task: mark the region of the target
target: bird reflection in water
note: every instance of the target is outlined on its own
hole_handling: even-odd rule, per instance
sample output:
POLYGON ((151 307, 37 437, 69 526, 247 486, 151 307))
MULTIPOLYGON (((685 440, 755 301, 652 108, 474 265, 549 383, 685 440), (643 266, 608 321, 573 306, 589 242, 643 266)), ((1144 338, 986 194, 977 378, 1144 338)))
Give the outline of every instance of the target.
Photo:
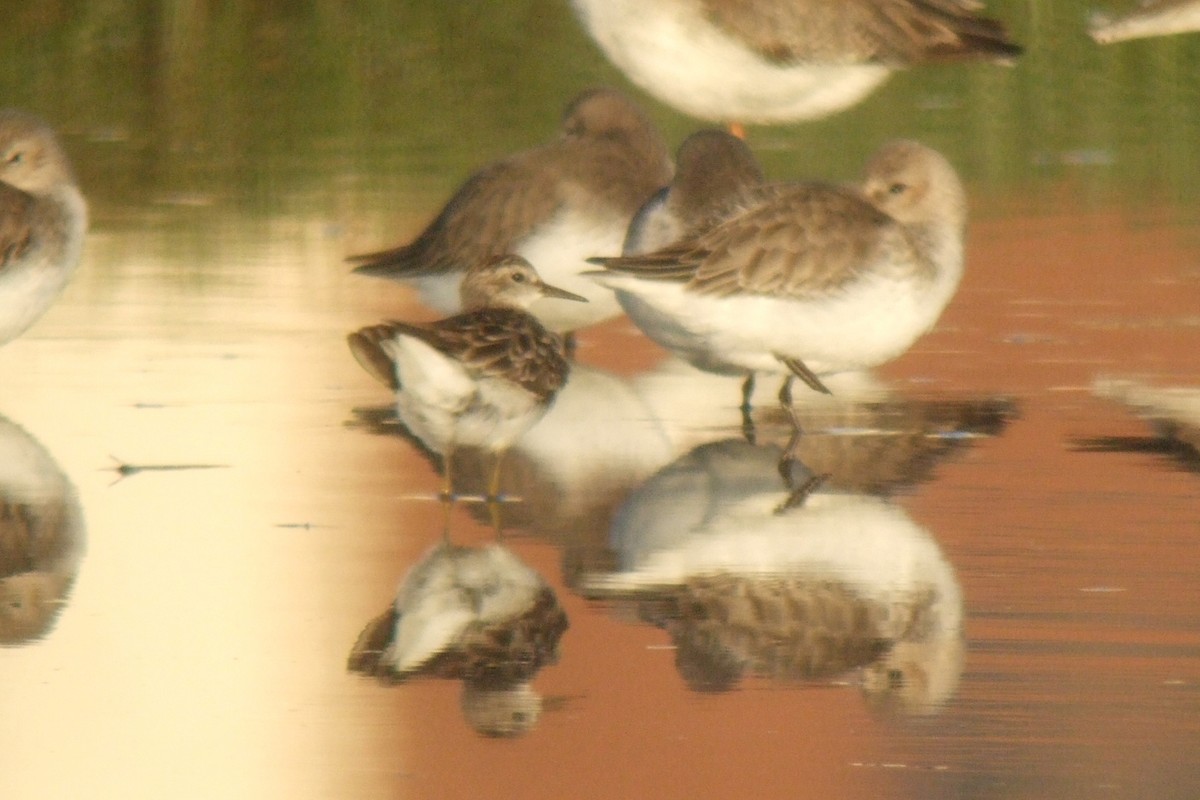
POLYGON ((529 682, 542 667, 557 662, 559 641, 569 624, 555 593, 540 576, 500 543, 481 547, 456 546, 443 537, 403 578, 393 605, 366 625, 348 657, 348 670, 398 683, 421 676, 463 681, 462 708, 464 716, 475 730, 489 736, 513 736, 525 734, 537 723, 544 702, 529 682))
MULTIPOLYGON (((790 680, 827 680, 854 673, 873 705, 919 712, 933 711, 953 693, 962 667, 962 597, 952 569, 929 533, 883 496, 930 479, 938 463, 1004 430, 1017 408, 1005 398, 908 398, 864 376, 848 376, 833 396, 815 395, 795 408, 806 432, 790 461, 783 458, 793 429, 789 415, 775 406, 757 410, 758 445, 740 439, 726 408, 710 401, 739 381, 672 362, 628 379, 576 364, 552 407, 512 448, 502 493, 521 497, 509 521, 563 545, 567 585, 586 595, 633 603, 643 618, 669 631, 676 644, 681 674, 697 689, 726 690, 748 674, 790 680), (817 475, 822 481, 804 501, 775 513, 790 493, 817 475)), ((541 707, 525 675, 548 663, 566 622, 545 583, 499 546, 467 550, 443 542, 403 581, 395 606, 368 625, 351 654, 350 669, 394 680, 429 674, 464 680, 464 709, 490 709, 481 731, 513 734, 535 721, 541 707), (402 655, 418 638, 401 630, 407 621, 427 625, 436 644, 402 655), (521 654, 489 663, 484 655, 514 642, 521 654), (509 599, 493 603, 488 592, 514 586, 509 599), (484 592, 480 576, 493 572, 512 576, 487 578, 484 592), (450 616, 434 624, 428 620, 445 610, 450 616)), ((490 481, 488 451, 457 448, 453 470, 460 492, 490 481)), ((377 432, 395 433, 394 418, 360 415, 377 432)))
MULTIPOLYGON (((741 379, 704 372, 672 358, 650 371, 627 378, 576 362, 549 412, 516 442, 507 457, 500 494, 510 501, 500 506, 504 528, 514 527, 563 546, 567 583, 574 586, 580 572, 610 566, 609 523, 615 509, 631 491, 682 454, 713 439, 740 435, 735 408, 711 401, 713 397, 736 399, 741 379)), ((795 447, 796 470, 782 463, 787 475, 801 478, 823 476, 827 486, 863 493, 889 493, 930 479, 937 464, 987 438, 999 435, 1017 412, 1014 402, 1002 397, 905 397, 863 373, 848 373, 830 380, 835 396, 806 393, 794 407, 805 433, 795 447)), ((458 447, 453 454, 453 471, 460 494, 483 494, 490 478, 491 456, 486 449, 458 447)), ((406 435, 436 470, 442 468, 438 454, 405 429, 390 410, 356 409, 356 424, 378 435, 406 435)), ((790 417, 776 405, 757 405, 754 421, 760 443, 779 445, 781 454, 794 433, 790 417)), ((470 513, 483 514, 482 505, 465 506, 470 513)), ((759 389, 771 394, 770 384, 759 389)))
MULTIPOLYGON (((667 631, 676 647, 676 667, 691 689, 724 692, 748 675, 784 681, 841 680, 853 672, 872 705, 912 713, 934 712, 955 692, 963 664, 963 597, 953 569, 933 537, 900 507, 884 498, 837 485, 896 486, 891 476, 902 456, 883 457, 884 439, 871 444, 877 455, 846 454, 873 437, 865 435, 847 439, 813 459, 830 477, 799 504, 777 513, 791 489, 781 482, 778 467, 784 448, 732 439, 701 445, 653 476, 629 496, 615 515, 611 532, 617 568, 585 574, 579 585, 586 596, 633 606, 640 618, 667 631), (871 464, 881 464, 880 476, 866 475, 871 464)), ((920 454, 909 459, 925 469, 932 458, 920 454)), ((904 450, 902 437, 892 442, 904 450)))
POLYGON ((1150 437, 1097 437, 1080 440, 1075 444, 1085 450, 1104 452, 1147 452, 1167 455, 1185 469, 1200 472, 1200 387, 1155 387, 1139 381, 1127 379, 1103 378, 1094 382, 1093 391, 1097 397, 1120 404, 1149 424, 1154 435, 1150 437))
MULTIPOLYGON (((744 674, 782 680, 819 680, 854 673, 873 708, 919 713, 935 711, 953 692, 961 670, 962 642, 954 621, 961 613, 955 580, 931 536, 883 498, 933 479, 940 464, 1001 433, 1018 413, 1014 402, 1002 397, 905 397, 866 374, 840 376, 834 396, 810 394, 794 408, 806 433, 789 456, 794 433, 789 414, 774 406, 758 409, 756 421, 764 447, 737 440, 708 444, 695 437, 712 411, 693 404, 685 425, 665 425, 673 442, 695 448, 634 491, 615 516, 610 552, 594 554, 576 583, 585 594, 610 593, 622 605, 632 605, 643 619, 668 631, 676 644, 678 669, 694 689, 732 688, 744 674), (667 586, 639 586, 631 592, 604 582, 611 575, 623 581, 631 573, 690 539, 696 548, 723 541, 734 557, 698 563, 667 586), (761 561, 744 570, 737 561, 742 547, 760 547, 761 561), (917 581, 902 571, 903 563, 919 564, 937 580, 917 581), (876 557, 885 558, 878 571, 871 571, 876 557)), ((642 394, 655 409, 686 409, 683 398, 713 396, 703 385, 721 379, 677 364, 638 379, 642 394)))
POLYGON ((48 452, 25 429, 0 417, 0 645, 24 645, 41 639, 50 632, 68 601, 84 552, 84 522, 75 489, 48 452))

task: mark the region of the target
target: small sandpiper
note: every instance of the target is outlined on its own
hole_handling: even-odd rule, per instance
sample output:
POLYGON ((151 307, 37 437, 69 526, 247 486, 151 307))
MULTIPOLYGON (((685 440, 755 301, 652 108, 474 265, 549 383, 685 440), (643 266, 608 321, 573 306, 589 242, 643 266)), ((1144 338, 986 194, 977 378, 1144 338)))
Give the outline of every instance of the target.
POLYGON ((554 141, 487 165, 468 179, 427 227, 411 244, 349 258, 362 264, 354 272, 416 284, 424 303, 444 314, 461 311, 458 287, 470 266, 497 255, 515 253, 536 264, 548 281, 586 297, 586 306, 538 301, 530 311, 555 332, 568 332, 620 314, 620 309, 610 292, 579 274, 588 269, 586 258, 598 252, 618 252, 631 218, 644 202, 671 179, 672 169, 666 144, 655 126, 635 103, 612 89, 595 89, 579 95, 566 108, 559 136, 554 141))
POLYGON ((779 123, 823 117, 858 103, 886 80, 894 69, 925 62, 976 59, 1011 60, 1021 52, 1000 22, 981 16, 974 0, 653 0, 571 0, 586 30, 610 59, 637 85, 663 102, 697 118, 720 122, 779 123))
POLYGON ((819 376, 872 367, 895 358, 932 327, 957 288, 962 272, 967 206, 964 188, 953 167, 940 153, 911 140, 896 140, 885 145, 869 160, 859 187, 842 187, 819 182, 762 186, 762 200, 697 236, 648 254, 591 259, 607 269, 593 276, 607 286, 634 297, 650 311, 635 321, 649 337, 699 368, 723 374, 746 374, 742 406, 748 405, 755 371, 786 373, 779 400, 790 410, 792 378, 798 377, 815 390, 828 393, 819 376))
POLYGON ((526 259, 516 255, 505 255, 480 263, 468 271, 461 285, 463 313, 426 325, 391 322, 364 328, 348 336, 349 347, 362 367, 396 392, 396 409, 401 422, 426 445, 444 456, 444 497, 453 497, 451 465, 454 448, 462 444, 494 452, 496 458, 489 486, 489 499, 498 497, 501 461, 506 450, 543 416, 566 381, 569 367, 563 338, 545 328, 527 309, 538 298, 585 301, 584 297, 546 284, 526 259))
POLYGON ((676 154, 676 171, 670 185, 663 188, 644 204, 631 221, 622 250, 622 255, 636 255, 656 250, 712 227, 735 210, 737 203, 748 191, 764 182, 762 170, 752 152, 743 140, 722 130, 706 129, 692 134, 683 141, 676 154))
POLYGON ((0 344, 14 339, 30 327, 48 308, 60 293, 78 265, 87 224, 87 206, 77 186, 67 158, 54 133, 45 122, 23 111, 0 109, 0 344))

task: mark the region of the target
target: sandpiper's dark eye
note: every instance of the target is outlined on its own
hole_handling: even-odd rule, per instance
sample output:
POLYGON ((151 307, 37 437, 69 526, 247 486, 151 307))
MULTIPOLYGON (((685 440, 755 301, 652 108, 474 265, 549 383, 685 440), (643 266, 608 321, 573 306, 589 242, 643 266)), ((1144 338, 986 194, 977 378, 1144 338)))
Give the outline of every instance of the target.
POLYGON ((521 283, 526 280, 526 276, 523 273, 517 272, 512 274, 512 280, 517 283, 521 283))
POLYGON ((18 151, 14 151, 7 156, 6 160, 6 164, 11 165, 15 165, 20 164, 24 158, 24 152, 19 150, 18 151))
POLYGON ((904 193, 908 188, 908 184, 897 182, 889 185, 888 192, 893 195, 898 195, 904 193))

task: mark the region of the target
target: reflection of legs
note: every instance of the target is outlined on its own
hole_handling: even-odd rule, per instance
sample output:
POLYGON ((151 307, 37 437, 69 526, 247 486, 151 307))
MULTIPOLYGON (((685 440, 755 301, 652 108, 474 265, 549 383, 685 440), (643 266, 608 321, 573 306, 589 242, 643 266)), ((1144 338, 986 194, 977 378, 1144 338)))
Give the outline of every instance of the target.
POLYGON ((752 445, 756 443, 755 429, 751 414, 752 410, 751 398, 755 387, 755 375, 752 371, 746 378, 742 386, 742 403, 740 407, 742 418, 742 432, 748 443, 752 445))
POLYGON ((443 482, 441 495, 444 500, 452 500, 454 497, 453 489, 452 466, 454 458, 454 447, 452 443, 445 448, 443 456, 443 482))
POLYGON ((807 497, 824 482, 827 476, 809 475, 797 486, 792 478, 791 469, 794 459, 787 459, 786 457, 779 462, 779 470, 789 488, 789 495, 775 510, 775 514, 781 514, 804 503, 807 497))
POLYGON ((489 480, 487 490, 487 500, 498 500, 500 496, 501 470, 503 462, 507 452, 506 450, 502 450, 495 453, 495 457, 492 471, 489 480))
MULTIPOLYGON (((797 453, 803 434, 799 418, 793 404, 792 385, 795 375, 789 375, 785 380, 779 392, 779 401, 787 412, 792 424, 792 428, 788 443, 778 463, 778 470, 789 491, 789 496, 776 508, 775 513, 779 514, 801 505, 810 493, 825 480, 825 476, 809 475, 797 486, 793 476, 793 466, 798 462, 797 453)), ((822 385, 822 390, 827 391, 822 385)))
POLYGON ((498 540, 503 536, 501 510, 501 502, 496 498, 490 498, 486 501, 487 505, 489 516, 493 531, 498 540))

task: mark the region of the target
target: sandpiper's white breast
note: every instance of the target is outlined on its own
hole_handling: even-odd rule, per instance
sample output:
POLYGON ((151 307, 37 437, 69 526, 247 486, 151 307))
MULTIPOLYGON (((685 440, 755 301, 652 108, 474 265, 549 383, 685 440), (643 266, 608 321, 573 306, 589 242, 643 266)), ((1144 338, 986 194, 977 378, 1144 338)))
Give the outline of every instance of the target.
POLYGON ((385 345, 394 358, 400 387, 396 396, 397 415, 406 428, 432 450, 444 454, 457 446, 472 446, 495 451, 508 448, 541 417, 545 409, 531 393, 518 385, 503 379, 472 377, 462 363, 441 353, 415 337, 400 335, 385 345))
POLYGON ((956 288, 961 270, 957 269, 933 282, 892 280, 884 277, 867 278, 838 293, 811 300, 748 294, 723 297, 695 294, 679 283, 647 280, 615 273, 603 276, 604 282, 616 289, 628 315, 648 336, 700 368, 720 372, 756 371, 787 372, 775 355, 798 358, 819 375, 876 366, 898 356, 935 323, 956 288))

